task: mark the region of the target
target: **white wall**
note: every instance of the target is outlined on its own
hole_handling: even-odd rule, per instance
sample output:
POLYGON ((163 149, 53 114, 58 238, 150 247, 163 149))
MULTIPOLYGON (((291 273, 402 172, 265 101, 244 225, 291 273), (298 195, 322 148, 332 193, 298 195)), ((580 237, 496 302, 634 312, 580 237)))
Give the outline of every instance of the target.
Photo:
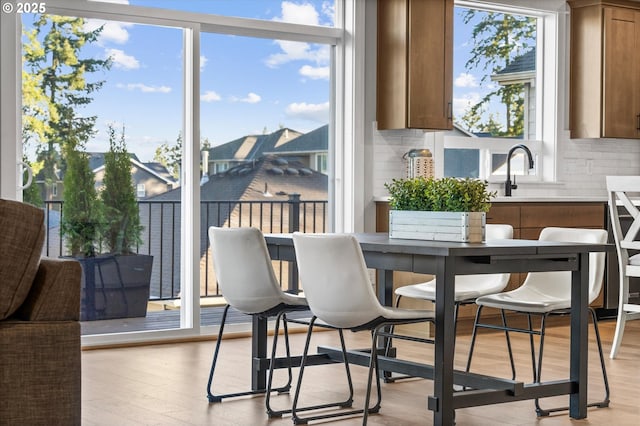
MULTIPOLYGON (((558 79, 558 108, 556 117, 559 129, 557 133, 555 175, 555 179, 540 183, 519 183, 517 194, 523 196, 565 195, 570 196, 599 196, 606 197, 605 175, 640 175, 640 140, 597 139, 585 140, 570 139, 568 129, 568 66, 560 63, 558 79)), ((375 229, 375 209, 374 198, 388 195, 383 184, 394 178, 403 177, 402 154, 410 149, 424 147, 435 151, 436 170, 442 170, 442 154, 434 146, 437 136, 433 133, 424 133, 418 130, 375 131, 375 79, 368 75, 367 103, 371 112, 367 114, 368 135, 367 140, 367 152, 370 156, 366 163, 371 165, 371 177, 365 185, 365 198, 370 201, 367 205, 365 229, 371 231, 375 229)), ((373 11, 368 11, 367 58, 368 68, 375 76, 375 19, 370 16, 375 13, 375 6, 373 11)), ((565 10, 565 2, 558 0, 539 1, 527 0, 498 1, 498 2, 524 6, 531 5, 539 8, 543 6, 548 10, 565 10)), ((566 47, 560 50, 568 58, 569 44, 568 31, 560 31, 560 37, 566 47)), ((502 190, 503 184, 493 184, 489 186, 493 190, 502 190)), ((568 26, 569 16, 565 12, 564 17, 568 26)))

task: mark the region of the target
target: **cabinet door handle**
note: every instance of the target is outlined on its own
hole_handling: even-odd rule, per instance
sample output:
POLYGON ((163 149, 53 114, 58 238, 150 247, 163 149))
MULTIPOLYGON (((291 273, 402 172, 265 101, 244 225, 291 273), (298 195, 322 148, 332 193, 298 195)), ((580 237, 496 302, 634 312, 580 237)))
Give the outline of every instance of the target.
POLYGON ((640 114, 637 114, 636 119, 637 117, 637 130, 640 131, 640 114))
MULTIPOLYGON (((452 106, 452 102, 448 102, 448 112, 447 110, 448 117, 447 115, 448 120, 452 120, 453 119, 452 106)), ((640 115, 639 116, 640 118, 640 115)))

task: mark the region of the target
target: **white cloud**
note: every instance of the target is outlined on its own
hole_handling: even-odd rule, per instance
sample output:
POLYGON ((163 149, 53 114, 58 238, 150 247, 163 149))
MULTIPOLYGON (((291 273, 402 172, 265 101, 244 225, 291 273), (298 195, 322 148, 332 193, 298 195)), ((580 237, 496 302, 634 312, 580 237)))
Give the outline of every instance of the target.
POLYGON ((288 105, 286 109, 286 114, 292 117, 327 123, 329 119, 329 102, 318 104, 309 104, 305 102, 300 103, 293 103, 288 105))
POLYGON ((249 92, 246 97, 242 98, 234 97, 232 97, 229 99, 233 102, 241 102, 253 104, 258 103, 262 100, 261 96, 258 95, 252 92, 249 92))
MULTIPOLYGON (((276 40, 274 43, 280 47, 281 52, 270 55, 265 62, 267 66, 274 68, 281 64, 297 60, 311 61, 318 65, 323 65, 329 63, 330 51, 328 46, 315 47, 308 43, 282 40, 276 40)), ((309 25, 321 25, 319 12, 315 9, 314 5, 308 3, 300 4, 296 4, 290 1, 282 1, 281 6, 282 16, 273 19, 279 21, 309 25)), ((322 14, 327 16, 332 23, 335 13, 329 2, 324 2, 321 7, 322 9, 322 14)))
POLYGON ((299 71, 300 75, 313 79, 327 79, 328 81, 330 75, 330 71, 329 67, 313 67, 309 65, 303 65, 299 71))
POLYGON ((275 20, 279 21, 310 25, 319 25, 319 15, 314 6, 308 3, 302 4, 297 4, 287 1, 283 1, 281 5, 282 17, 275 18, 275 20))
POLYGON ((149 86, 142 83, 130 83, 125 85, 123 84, 117 84, 116 86, 119 88, 124 88, 131 91, 138 90, 144 93, 167 93, 171 92, 171 88, 167 86, 149 86))
POLYGON ((208 58, 203 55, 201 55, 200 58, 200 70, 202 71, 205 67, 208 61, 208 58))
POLYGON ((474 75, 473 75, 469 73, 461 73, 455 78, 454 85, 456 87, 466 88, 473 87, 478 87, 478 83, 474 75))
POLYGON ((199 98, 204 102, 213 102, 221 100, 221 96, 217 93, 214 91, 207 91, 199 98))
POLYGON ((453 113, 455 117, 462 117, 469 108, 474 105, 478 103, 482 98, 481 94, 477 92, 473 92, 463 95, 462 97, 454 98, 453 101, 453 113))
POLYGON ((334 26, 335 16, 335 3, 333 2, 325 1, 322 5, 322 13, 328 18, 330 26, 334 26))
POLYGON ((117 68, 127 70, 136 69, 140 68, 140 63, 134 56, 128 55, 122 50, 118 49, 106 49, 105 51, 107 57, 111 58, 116 69, 117 68))
POLYGON ((257 103, 261 101, 261 96, 258 95, 252 92, 251 92, 244 98, 240 101, 254 104, 252 103, 257 103))
POLYGON ((274 68, 281 64, 297 60, 311 61, 319 65, 329 63, 330 51, 328 46, 321 46, 315 50, 309 43, 279 40, 274 42, 281 48, 282 52, 270 55, 266 61, 267 66, 274 68))
POLYGON ((107 42, 110 42, 118 44, 123 44, 127 42, 129 38, 129 33, 127 29, 132 27, 134 24, 129 23, 109 21, 94 19, 89 19, 85 21, 84 28, 85 31, 92 31, 102 26, 104 27, 98 38, 98 44, 103 45, 107 42))

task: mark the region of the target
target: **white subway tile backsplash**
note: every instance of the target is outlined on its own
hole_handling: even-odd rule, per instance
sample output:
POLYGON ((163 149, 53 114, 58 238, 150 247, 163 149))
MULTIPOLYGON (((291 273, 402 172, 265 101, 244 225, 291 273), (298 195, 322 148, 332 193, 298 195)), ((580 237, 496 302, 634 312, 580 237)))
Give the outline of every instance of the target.
MULTIPOLYGON (((640 175, 640 140, 596 139, 582 139, 578 140, 568 139, 568 132, 557 144, 558 150, 557 173, 559 182, 550 189, 548 183, 536 184, 519 182, 518 194, 523 195, 573 195, 606 196, 605 176, 610 175, 640 175)), ((412 148, 428 148, 434 152, 434 133, 425 133, 420 130, 373 131, 373 195, 378 196, 388 195, 383 185, 395 178, 404 177, 404 167, 403 154, 412 148)), ((502 184, 491 184, 492 190, 502 190, 502 184)), ((436 157, 435 162, 443 160, 436 157)))

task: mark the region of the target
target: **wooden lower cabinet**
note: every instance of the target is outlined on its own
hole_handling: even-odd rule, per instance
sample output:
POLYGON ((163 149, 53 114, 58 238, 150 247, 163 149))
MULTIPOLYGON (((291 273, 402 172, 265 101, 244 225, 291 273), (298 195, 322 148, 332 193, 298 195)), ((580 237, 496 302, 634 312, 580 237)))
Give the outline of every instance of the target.
MULTIPOLYGON (((600 202, 507 202, 493 203, 491 208, 487 215, 487 223, 512 225, 514 229, 514 238, 529 239, 537 239, 542 229, 546 227, 565 227, 606 229, 606 201, 600 202)), ((459 315, 460 323, 458 328, 461 333, 470 332, 476 309, 475 304, 460 307, 459 315)), ((385 202, 376 202, 376 232, 388 232, 388 219, 389 205, 385 202)), ((421 282, 432 277, 401 272, 394 272, 394 287, 421 282)), ((512 275, 506 290, 513 290, 523 283, 526 274, 517 273, 512 275)), ((421 301, 402 301, 402 307, 432 308, 431 304, 421 301)), ((602 306, 602 295, 591 305, 602 306)))

